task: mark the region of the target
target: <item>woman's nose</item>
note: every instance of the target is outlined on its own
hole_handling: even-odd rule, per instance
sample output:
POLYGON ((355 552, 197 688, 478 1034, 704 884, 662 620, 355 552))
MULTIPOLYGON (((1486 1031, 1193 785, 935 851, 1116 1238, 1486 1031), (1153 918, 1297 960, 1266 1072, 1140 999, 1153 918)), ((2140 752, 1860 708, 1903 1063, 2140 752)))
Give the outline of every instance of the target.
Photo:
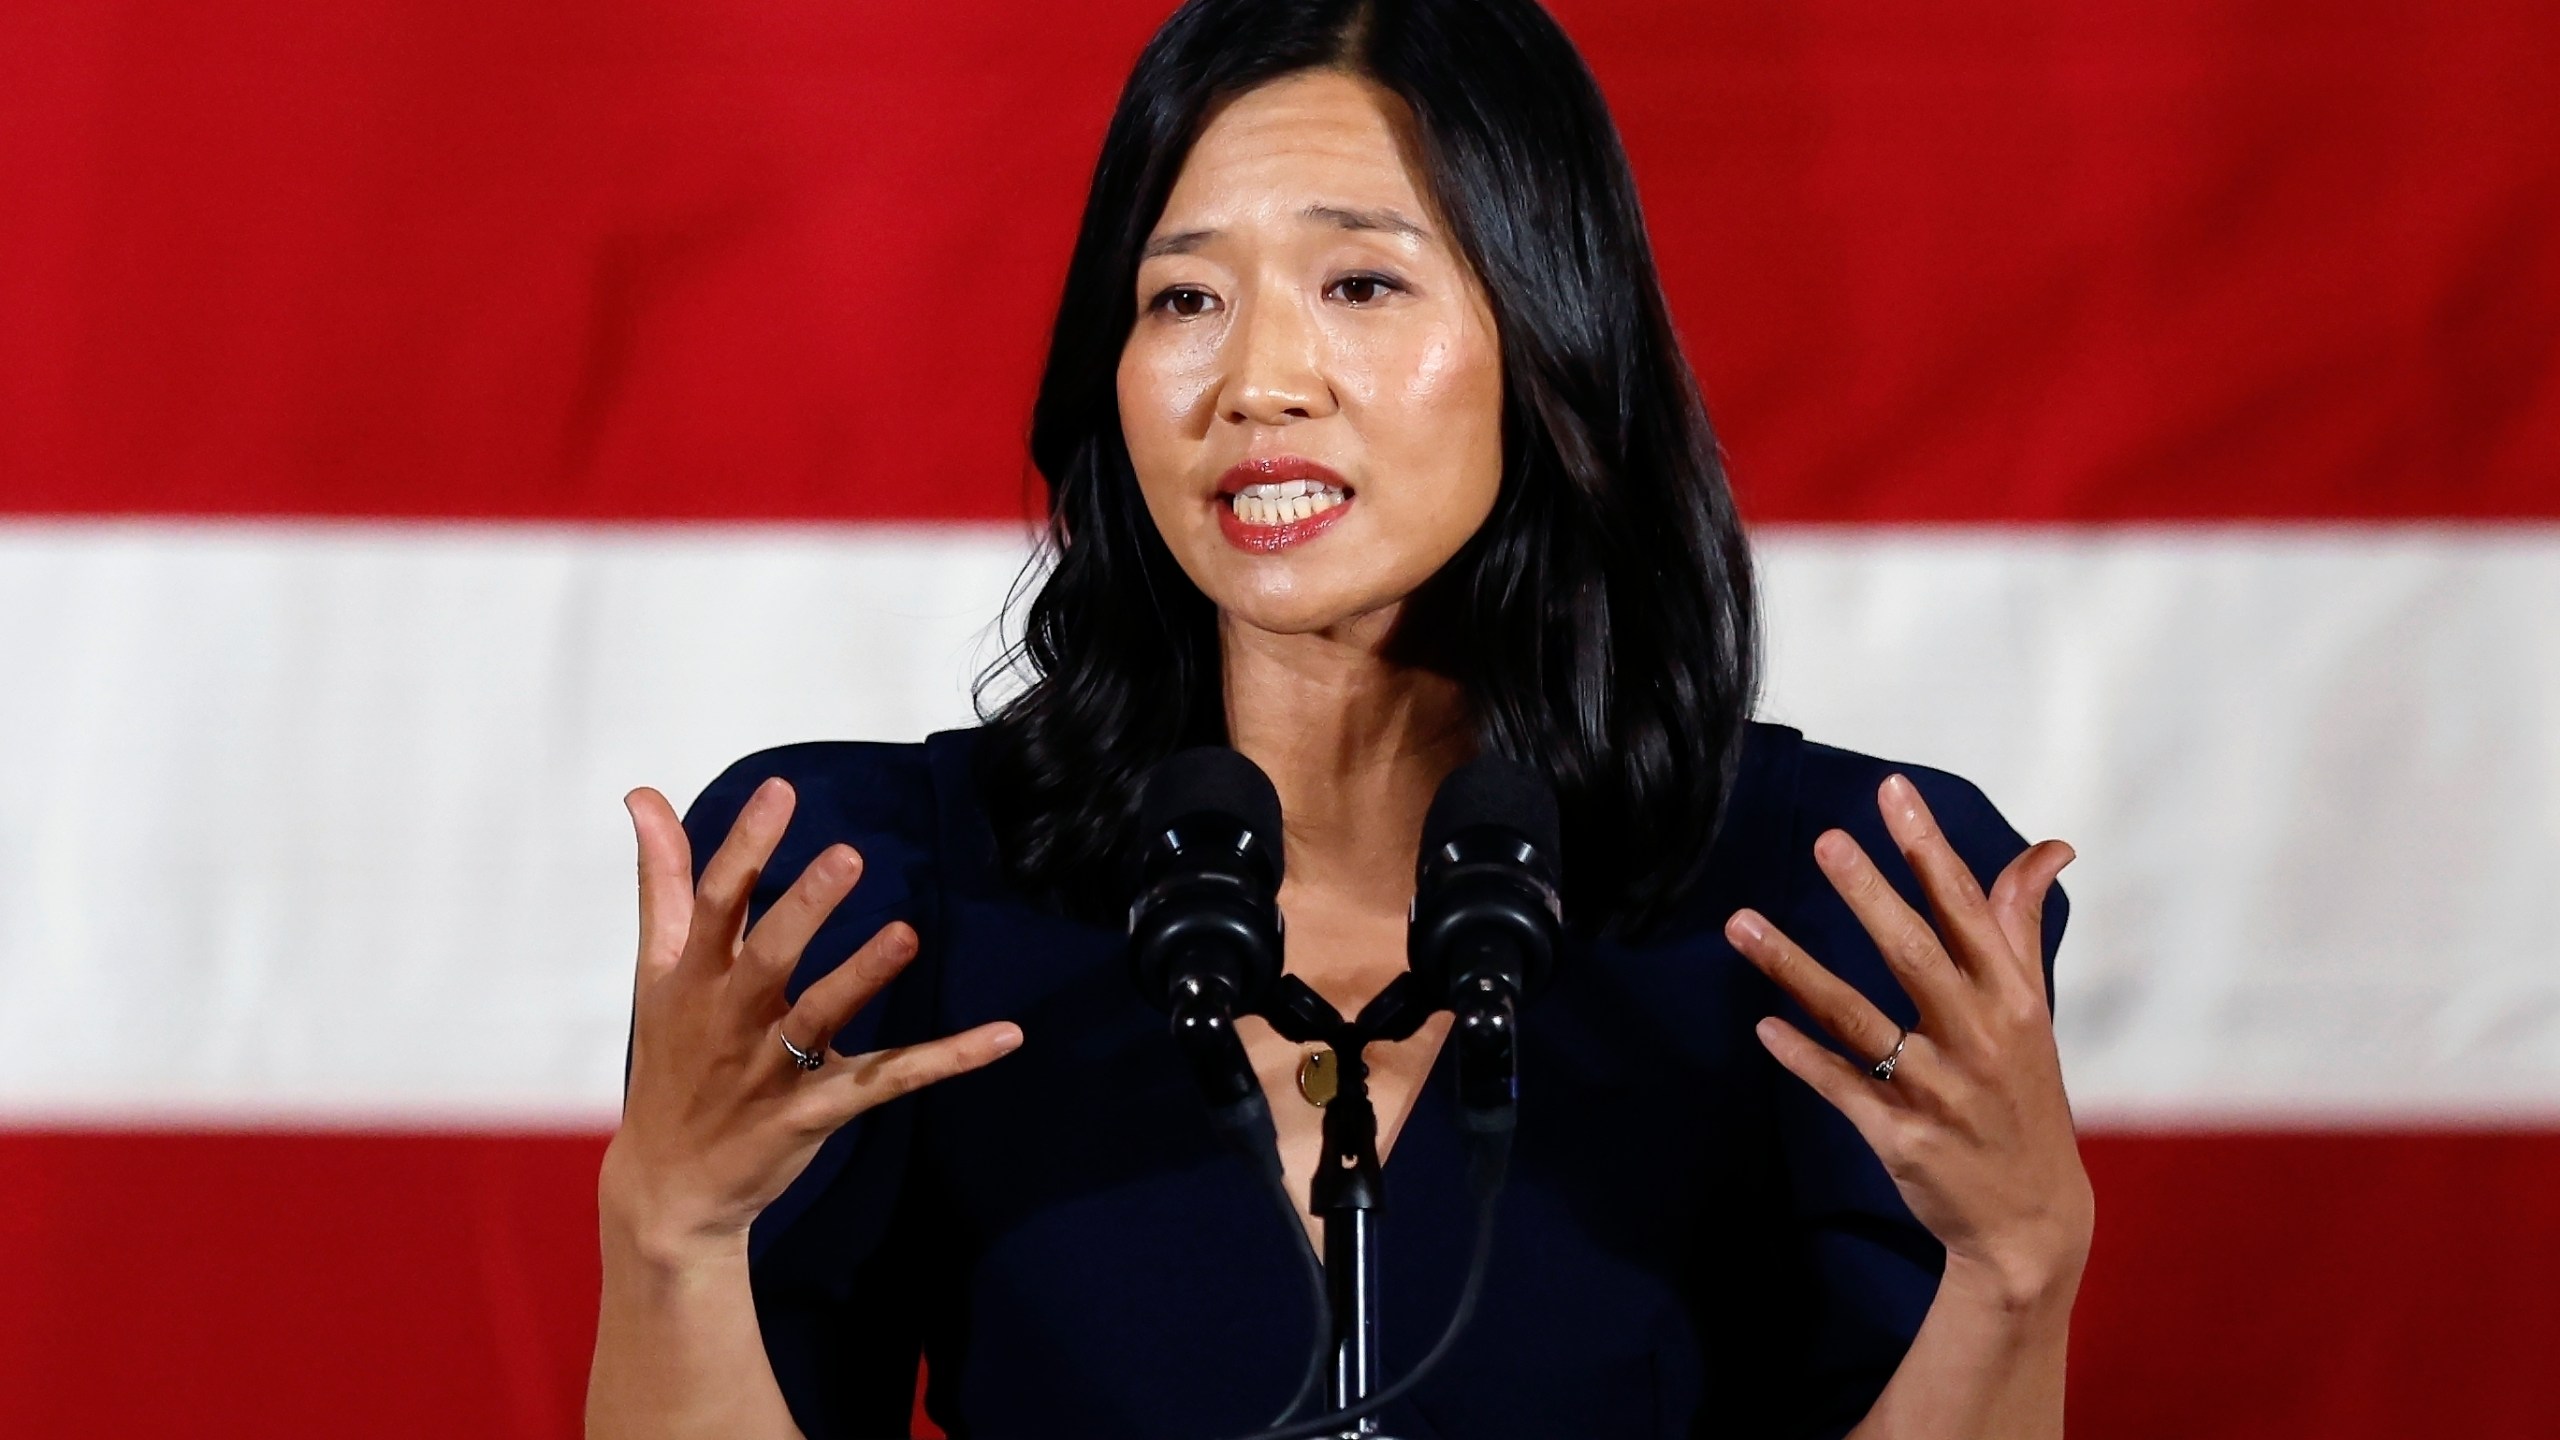
POLYGON ((1321 337, 1312 317, 1289 297, 1271 297, 1246 306, 1229 338, 1230 365, 1220 412, 1232 423, 1277 425, 1332 414, 1338 404, 1323 369, 1321 337))

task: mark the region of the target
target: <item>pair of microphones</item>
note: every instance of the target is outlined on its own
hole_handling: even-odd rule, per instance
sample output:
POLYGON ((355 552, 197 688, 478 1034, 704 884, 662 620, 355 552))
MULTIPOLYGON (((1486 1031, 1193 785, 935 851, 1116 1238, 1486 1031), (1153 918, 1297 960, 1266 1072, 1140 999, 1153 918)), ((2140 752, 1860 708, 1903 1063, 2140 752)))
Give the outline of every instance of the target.
MULTIPOLYGON (((1143 996, 1170 1017, 1173 1034, 1215 1116, 1226 1126, 1268 1123, 1261 1089, 1232 1030, 1237 1017, 1267 1013, 1303 987, 1282 985, 1284 923, 1276 898, 1285 869, 1280 798, 1262 769, 1233 749, 1213 746, 1180 751, 1150 772, 1141 799, 1142 850, 1129 927, 1134 975, 1143 996)), ((1424 1014, 1451 1011, 1460 1118, 1471 1131, 1508 1131, 1517 1115, 1517 1008, 1553 974, 1561 928, 1558 808, 1552 786, 1539 771, 1487 754, 1459 767, 1440 785, 1424 821, 1408 928, 1407 973, 1361 1013, 1361 1023, 1377 1038, 1402 1038, 1424 1014)))
POLYGON ((1407 968, 1349 1019, 1283 966, 1284 921, 1277 897, 1285 867, 1281 801, 1265 772, 1234 749, 1204 746, 1175 754, 1150 773, 1141 798, 1142 845, 1129 923, 1132 969, 1143 996, 1161 1010, 1221 1133, 1259 1171, 1296 1231, 1297 1202, 1283 1179, 1268 1102, 1234 1026, 1240 1016, 1262 1016, 1285 1038, 1332 1047, 1341 1089, 1325 1104, 1324 1159, 1310 1182, 1309 1209, 1326 1218, 1323 1261, 1307 1252, 1319 1326, 1300 1388, 1272 1425, 1249 1440, 1375 1433, 1363 1419, 1412 1391, 1450 1351, 1474 1311, 1489 1263, 1494 1200, 1502 1187, 1518 1112, 1518 1008, 1554 971, 1562 922, 1557 802, 1550 782, 1528 766, 1490 755, 1457 768, 1440 786, 1425 817, 1407 933, 1407 968), (1438 1339, 1405 1376, 1379 1391, 1374 1211, 1383 1203, 1374 1110, 1366 1091, 1365 1045, 1405 1038, 1438 1011, 1451 1011, 1459 1121, 1476 1209, 1475 1239, 1459 1296, 1438 1339), (1291 1424, 1330 1368, 1333 1409, 1291 1424))

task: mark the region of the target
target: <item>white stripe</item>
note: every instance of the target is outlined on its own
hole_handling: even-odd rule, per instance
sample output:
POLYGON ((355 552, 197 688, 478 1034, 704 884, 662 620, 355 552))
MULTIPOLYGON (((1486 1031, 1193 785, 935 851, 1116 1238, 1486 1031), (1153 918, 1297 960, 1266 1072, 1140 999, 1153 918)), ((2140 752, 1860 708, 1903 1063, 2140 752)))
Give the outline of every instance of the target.
POLYGON ((879 528, 829 531, 404 527, 20 526, 0 528, 0 652, 11 678, 0 708, 0 1115, 604 1122, 617 1108, 634 927, 625 790, 653 783, 681 806, 731 759, 768 745, 827 735, 911 736, 969 720, 964 684, 1023 551, 1001 531, 879 528))
POLYGON ((1764 712, 1843 745, 1953 770, 1976 781, 2029 837, 2060 835, 2081 854, 2064 881, 2074 901, 2057 987, 2067 1074, 2083 1117, 2112 1125, 2378 1117, 2479 1120, 2560 1115, 2560 529, 1806 532, 1767 545, 1772 679, 1764 712))
MULTIPOLYGON (((0 1116, 14 1120, 601 1124, 617 1096, 632 919, 622 790, 652 782, 682 802, 727 760, 764 745, 829 734, 905 738, 968 719, 964 679, 993 654, 991 622, 1023 554, 1015 532, 973 528, 675 529, 18 523, 0 536, 0 1116)), ((2061 1018, 2076 1102, 2093 1122, 2502 1118, 2560 1110, 2560 530, 2310 531, 1781 531, 1763 538, 1774 672, 1766 712, 1832 742, 1957 771, 1979 782, 2022 829, 2076 842, 2061 1018)))

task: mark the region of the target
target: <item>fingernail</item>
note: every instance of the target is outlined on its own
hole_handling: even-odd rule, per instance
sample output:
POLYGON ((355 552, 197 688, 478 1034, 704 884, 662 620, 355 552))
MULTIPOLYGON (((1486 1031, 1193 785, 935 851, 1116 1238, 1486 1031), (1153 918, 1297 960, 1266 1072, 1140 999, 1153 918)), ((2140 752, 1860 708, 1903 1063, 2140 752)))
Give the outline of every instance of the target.
POLYGON ((1009 1026, 992 1037, 992 1048, 997 1055, 1007 1054, 1019 1048, 1023 1042, 1024 1036, 1019 1026, 1009 1026))
POLYGON ((1728 936, 1739 940, 1756 943, 1765 939, 1767 934, 1766 927, 1756 914, 1748 910, 1736 911, 1727 923, 1728 936))
POLYGON ((911 935, 888 936, 876 949, 868 951, 868 958, 861 962, 861 972, 864 978, 877 981, 889 978, 913 957, 918 947, 911 935))
POLYGON ((1828 862, 1839 862, 1848 858, 1852 842, 1843 831, 1831 830, 1823 833, 1815 843, 1814 848, 1817 859, 1828 862))
POLYGON ((1891 803, 1898 808, 1906 819, 1918 819, 1921 812, 1921 799, 1915 785, 1904 775, 1896 773, 1888 777, 1886 788, 1891 803))
POLYGON ((1772 1042, 1779 1033, 1777 1017, 1764 1017, 1754 1025, 1755 1035, 1766 1044, 1772 1042))

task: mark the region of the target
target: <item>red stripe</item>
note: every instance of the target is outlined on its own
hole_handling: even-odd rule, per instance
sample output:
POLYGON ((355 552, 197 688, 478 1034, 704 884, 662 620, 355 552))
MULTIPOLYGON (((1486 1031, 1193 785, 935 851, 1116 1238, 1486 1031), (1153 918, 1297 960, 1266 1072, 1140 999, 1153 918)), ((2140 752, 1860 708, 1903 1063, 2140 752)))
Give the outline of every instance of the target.
POLYGON ((2420 1435, 2516 1440, 2553 1434, 2546 1369, 2560 1339, 2560 1132, 2095 1135, 2083 1146, 2099 1196, 2098 1242, 2073 1328, 2071 1413, 2074 1436, 2250 1440, 2270 1435, 2393 1440, 2420 1435))
POLYGON ((455 1136, 328 1134, 0 1134, 0 1391, 0 1433, 22 1440, 158 1434, 260 1440, 354 1436, 526 1440, 577 1435, 599 1274, 592 1193, 603 1140, 590 1136, 455 1136))
MULTIPOLYGON (((1019 436, 1083 183, 1118 80, 1168 0, 854 6, 806 0, 756 5, 327 0, 210 9, 184 0, 29 0, 0 15, 0 415, 0 511, 629 518, 999 517, 1024 493, 1019 436)), ((1576 0, 1559 7, 1607 84, 1635 156, 1671 288, 1755 515, 1774 520, 2539 517, 2560 512, 2560 9, 2542 1, 2126 0, 1704 6, 1576 0)))
MULTIPOLYGON (((567 1437, 576 1434, 597 1278, 591 1193, 600 1137, 337 1134, 0 1133, 0 1433, 25 1440, 153 1433, 242 1440, 567 1437)), ((2550 1433, 2541 1370, 2560 1338, 2560 1133, 2342 1133, 2092 1136, 2086 1146, 2101 1200, 2100 1242, 2074 1326, 2072 1433, 2088 1440, 2322 1435, 2327 1440, 2398 1440, 2414 1434, 2521 1440, 2550 1433)))

